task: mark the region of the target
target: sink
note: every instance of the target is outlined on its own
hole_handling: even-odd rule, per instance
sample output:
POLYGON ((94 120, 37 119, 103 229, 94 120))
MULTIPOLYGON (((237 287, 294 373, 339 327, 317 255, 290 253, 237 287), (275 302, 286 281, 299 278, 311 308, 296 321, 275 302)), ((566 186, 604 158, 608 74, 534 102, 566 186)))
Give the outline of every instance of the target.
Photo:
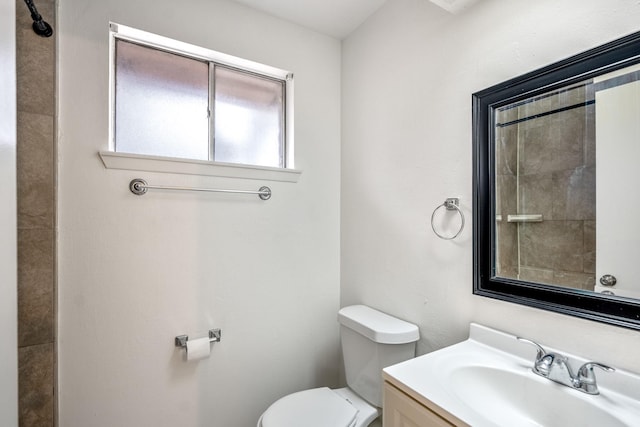
MULTIPOLYGON (((515 336, 476 324, 471 324, 469 340, 384 369, 384 378, 427 406, 436 405, 462 422, 475 427, 531 427, 535 426, 554 427, 576 426, 587 427, 630 427, 640 425, 640 376, 620 369, 613 373, 597 372, 597 379, 600 391, 600 395, 590 395, 554 382, 535 374, 531 370, 535 356, 535 349, 516 340, 515 336)), ((576 368, 587 360, 557 350, 569 358, 570 364, 576 368)))
POLYGON ((589 396, 535 375, 530 375, 526 372, 518 372, 481 366, 467 366, 453 370, 450 375, 450 388, 469 407, 497 425, 512 426, 543 426, 547 427, 590 426, 623 427, 627 425, 613 415, 595 405, 593 400, 597 400, 600 396, 589 396))

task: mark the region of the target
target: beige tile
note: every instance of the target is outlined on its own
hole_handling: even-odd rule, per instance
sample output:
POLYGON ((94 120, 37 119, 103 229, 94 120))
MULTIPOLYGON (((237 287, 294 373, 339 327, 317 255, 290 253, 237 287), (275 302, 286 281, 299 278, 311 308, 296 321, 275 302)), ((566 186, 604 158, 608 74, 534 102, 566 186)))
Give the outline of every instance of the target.
POLYGON ((595 105, 591 105, 585 107, 585 162, 584 160, 585 166, 596 166, 596 152, 595 119, 596 121, 595 105))
POLYGON ((54 256, 54 244, 53 240, 54 234, 52 229, 18 229, 18 266, 19 271, 43 270, 53 270, 54 266, 53 262, 54 256))
POLYGON ((594 275, 579 273, 530 268, 520 268, 520 278, 521 280, 561 287, 577 289, 592 290, 594 289, 594 275))
POLYGON ((588 274, 572 272, 556 271, 554 273, 554 281, 556 285, 573 288, 593 291, 595 283, 595 278, 594 274, 588 274))
POLYGON ((583 272, 587 273, 596 274, 596 221, 584 221, 584 261, 583 272))
POLYGON ((18 229, 18 285, 19 345, 39 344, 53 341, 55 324, 54 313, 54 237, 53 229, 18 229))
POLYGON ((517 234, 517 224, 506 222, 506 218, 505 216, 502 222, 497 223, 497 243, 496 264, 497 271, 501 277, 509 277, 516 278, 518 261, 517 234))
MULTIPOLYGON (((23 111, 54 116, 54 110, 55 36, 47 38, 38 36, 32 29, 32 20, 28 9, 23 1, 16 0, 16 19, 17 77, 18 95, 17 99, 18 111, 23 111)), ((55 21, 53 1, 36 1, 37 9, 47 23, 53 25, 55 21)))
POLYGON ((535 175, 528 175, 520 177, 520 190, 518 212, 520 214, 542 214, 545 220, 555 219, 552 214, 553 202, 553 183, 552 174, 537 174, 535 175))
POLYGON ((19 347, 53 342, 55 325, 54 312, 54 279, 53 270, 46 270, 32 269, 30 270, 20 270, 18 274, 18 343, 19 347))
POLYGON ((20 228, 48 227, 53 229, 55 204, 54 195, 54 128, 53 117, 49 116, 22 112, 18 114, 18 141, 17 152, 18 224, 20 228))
POLYGON ((550 284, 554 284, 554 271, 546 269, 541 269, 522 267, 520 270, 520 275, 519 279, 521 280, 538 283, 550 284))
POLYGON ((518 108, 519 116, 521 118, 529 117, 578 104, 584 103, 586 99, 586 92, 584 86, 580 86, 565 90, 544 96, 539 96, 518 108))
POLYGON ((52 427, 54 423, 54 344, 45 344, 34 346, 24 347, 18 349, 19 365, 19 427, 52 427))
POLYGON ((496 192, 497 196, 496 201, 496 212, 502 215, 506 222, 507 215, 516 213, 517 209, 516 205, 517 199, 516 188, 517 190, 517 184, 516 177, 511 175, 498 175, 496 178, 496 192))
POLYGON ((596 215, 595 172, 595 166, 589 167, 580 167, 570 170, 553 173, 553 189, 550 195, 553 202, 553 208, 552 219, 561 220, 594 220, 596 215))
POLYGON ((54 122, 55 106, 55 0, 35 0, 38 10, 45 20, 54 27, 54 37, 43 38, 35 34, 31 28, 32 20, 24 1, 16 0, 16 19, 18 136, 18 278, 19 354, 19 400, 20 426, 51 427, 55 424, 54 382, 55 372, 55 349, 52 343, 55 337, 54 283, 54 244, 55 186, 54 166, 55 146, 54 122))
POLYGON ((523 122, 519 126, 519 134, 520 154, 519 158, 520 172, 523 175, 546 173, 570 169, 574 169, 583 165, 585 152, 584 145, 585 137, 584 108, 579 108, 523 122))
POLYGON ((582 221, 544 221, 540 223, 530 223, 520 224, 520 230, 521 260, 522 266, 541 269, 574 272, 583 272, 584 249, 583 225, 582 221))
POLYGON ((496 268, 496 276, 503 278, 513 279, 517 279, 519 278, 518 271, 518 267, 516 266, 502 266, 498 265, 496 268))
POLYGON ((516 124, 503 127, 496 127, 496 174, 501 175, 510 175, 515 176, 517 172, 517 149, 518 127, 516 124))
POLYGON ((509 108, 507 107, 496 110, 495 119, 496 123, 501 124, 509 123, 518 119, 518 107, 513 107, 509 108))

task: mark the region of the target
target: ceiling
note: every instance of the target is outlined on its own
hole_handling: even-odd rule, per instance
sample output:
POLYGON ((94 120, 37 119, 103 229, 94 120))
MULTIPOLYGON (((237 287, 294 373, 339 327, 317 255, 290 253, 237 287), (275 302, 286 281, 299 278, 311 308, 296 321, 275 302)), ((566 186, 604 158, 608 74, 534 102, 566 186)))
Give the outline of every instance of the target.
MULTIPOLYGON (((336 38, 343 39, 359 26, 372 14, 382 6, 387 0, 234 0, 239 3, 336 38)), ((451 13, 458 13, 469 7, 478 0, 428 0, 451 13)))
POLYGON ((327 35, 340 39, 344 38, 355 29, 383 4, 387 0, 234 0, 237 2, 314 30, 327 35))

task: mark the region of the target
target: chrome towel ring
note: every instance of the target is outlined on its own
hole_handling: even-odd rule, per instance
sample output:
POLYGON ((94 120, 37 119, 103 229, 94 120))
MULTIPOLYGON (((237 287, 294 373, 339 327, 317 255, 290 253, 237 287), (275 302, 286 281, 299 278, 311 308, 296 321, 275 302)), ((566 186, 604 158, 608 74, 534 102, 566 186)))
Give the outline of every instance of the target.
POLYGON ((464 228, 465 222, 465 217, 463 213, 459 207, 459 198, 447 198, 443 204, 437 206, 433 212, 431 218, 431 226, 434 233, 440 238, 444 240, 450 240, 454 239, 460 235, 464 228), (434 217, 436 213, 441 207, 445 207, 449 211, 456 210, 459 214, 461 218, 461 224, 459 230, 452 236, 448 237, 441 234, 437 231, 434 225, 434 217))

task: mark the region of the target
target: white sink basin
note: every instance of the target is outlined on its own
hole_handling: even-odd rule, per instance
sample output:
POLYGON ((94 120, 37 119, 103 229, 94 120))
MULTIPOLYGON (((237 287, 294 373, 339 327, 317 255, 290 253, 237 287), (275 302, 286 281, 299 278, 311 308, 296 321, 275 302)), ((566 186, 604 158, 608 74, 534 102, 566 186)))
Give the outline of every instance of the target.
MULTIPOLYGON (((460 420, 475 427, 526 427, 533 426, 556 427, 574 426, 587 427, 634 427, 640 425, 640 376, 620 370, 610 373, 600 371, 596 373, 600 391, 600 395, 592 395, 558 384, 534 374, 531 370, 536 351, 533 347, 517 341, 515 337, 480 325, 471 324, 470 339, 462 343, 386 368, 383 373, 386 379, 396 384, 400 383, 409 392, 437 405, 460 420)), ((570 364, 576 368, 587 360, 548 347, 547 351, 557 351, 569 357, 570 364)))
POLYGON ((481 366, 467 366, 455 370, 451 373, 450 386, 456 395, 472 409, 497 425, 544 426, 548 427, 587 426, 625 427, 627 424, 595 405, 592 400, 599 397, 588 396, 564 386, 553 384, 549 380, 533 375, 521 375, 523 373, 481 366))

